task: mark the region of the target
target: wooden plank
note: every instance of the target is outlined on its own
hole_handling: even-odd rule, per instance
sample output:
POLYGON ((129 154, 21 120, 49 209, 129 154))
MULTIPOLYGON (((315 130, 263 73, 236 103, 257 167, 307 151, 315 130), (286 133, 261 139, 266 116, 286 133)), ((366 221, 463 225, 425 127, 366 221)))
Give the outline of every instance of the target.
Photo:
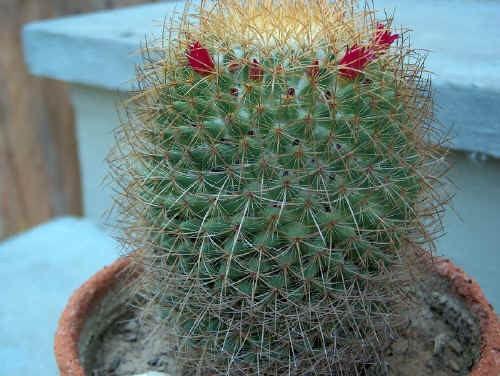
POLYGON ((29 0, 25 1, 11 0, 0 0, 0 183, 0 239, 57 216, 67 214, 82 215, 82 207, 79 168, 77 156, 77 145, 75 135, 74 116, 66 86, 61 82, 29 76, 23 61, 21 34, 21 28, 26 23, 34 20, 155 1, 133 0, 29 0))

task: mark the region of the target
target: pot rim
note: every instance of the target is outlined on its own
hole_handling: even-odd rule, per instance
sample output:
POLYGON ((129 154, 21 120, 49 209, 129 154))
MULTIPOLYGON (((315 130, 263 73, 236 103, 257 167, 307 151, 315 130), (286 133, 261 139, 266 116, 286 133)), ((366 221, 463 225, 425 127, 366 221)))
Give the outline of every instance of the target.
POLYGON ((110 265, 103 268, 93 275, 72 294, 59 320, 57 329, 55 335, 54 348, 55 356, 59 371, 61 376, 86 376, 80 360, 79 341, 80 335, 87 319, 92 313, 94 309, 107 294, 114 287, 120 282, 120 276, 127 267, 131 265, 131 258, 128 256, 119 258, 110 265))
MULTIPOLYGON (((80 360, 79 343, 80 334, 87 319, 92 314, 93 310, 112 288, 120 282, 120 274, 132 264, 132 257, 126 256, 118 259, 110 265, 105 267, 92 276, 72 294, 59 320, 57 330, 55 334, 54 350, 57 363, 61 376, 86 376, 80 360)), ((471 372, 469 376, 490 376, 500 374, 500 326, 499 317, 487 300, 478 283, 466 274, 463 269, 453 264, 451 260, 433 255, 429 257, 423 257, 430 269, 451 282, 452 291, 456 292, 463 300, 466 306, 478 320, 481 334, 481 355, 471 372)))

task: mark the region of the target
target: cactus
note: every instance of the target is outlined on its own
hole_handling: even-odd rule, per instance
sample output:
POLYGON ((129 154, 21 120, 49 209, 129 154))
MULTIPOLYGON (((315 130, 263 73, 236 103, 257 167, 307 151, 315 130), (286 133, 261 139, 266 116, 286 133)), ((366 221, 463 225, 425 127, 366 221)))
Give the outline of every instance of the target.
POLYGON ((406 31, 396 35, 390 29, 391 20, 376 21, 374 10, 356 7, 354 1, 300 0, 221 0, 196 7, 188 3, 182 17, 173 19, 159 39, 148 43, 138 75, 139 90, 125 105, 128 117, 118 132, 117 148, 111 160, 115 181, 123 188, 117 202, 120 208, 125 244, 136 254, 141 271, 133 291, 139 293, 144 312, 161 316, 161 329, 170 340, 180 368, 186 374, 215 375, 321 375, 358 373, 380 360, 386 339, 398 333, 399 314, 408 303, 404 260, 423 244, 432 244, 443 203, 442 185, 443 165, 439 129, 433 120, 429 81, 422 64, 423 60, 409 45, 406 31))

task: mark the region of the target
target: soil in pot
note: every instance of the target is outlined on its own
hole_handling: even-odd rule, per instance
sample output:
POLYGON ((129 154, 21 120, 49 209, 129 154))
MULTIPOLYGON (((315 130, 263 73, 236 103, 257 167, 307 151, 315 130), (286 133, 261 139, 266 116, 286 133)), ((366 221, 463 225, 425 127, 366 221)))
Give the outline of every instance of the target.
MULTIPOLYGON (((400 338, 396 339, 385 351, 385 364, 369 370, 367 374, 375 376, 425 376, 468 375, 480 354, 480 330, 477 322, 458 296, 451 292, 448 281, 434 274, 426 279, 417 296, 417 307, 408 313, 407 327, 400 338)), ((100 324, 100 335, 94 335, 87 352, 84 356, 86 373, 93 376, 103 376, 108 375, 121 376, 139 374, 148 371, 166 372, 172 376, 176 376, 175 363, 171 355, 165 351, 165 343, 158 331, 148 324, 139 323, 125 307, 121 307, 120 313, 114 320, 104 327, 100 324)))

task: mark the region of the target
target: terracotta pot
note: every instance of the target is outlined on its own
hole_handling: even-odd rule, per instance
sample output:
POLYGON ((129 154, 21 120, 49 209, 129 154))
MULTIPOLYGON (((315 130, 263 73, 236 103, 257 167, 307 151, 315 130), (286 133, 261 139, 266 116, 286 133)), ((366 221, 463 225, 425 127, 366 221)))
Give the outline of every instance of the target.
POLYGON ((118 285, 121 284, 121 275, 131 263, 130 257, 124 257, 117 260, 109 266, 105 267, 95 274, 76 290, 70 298, 59 320, 58 327, 55 336, 54 348, 56 360, 61 376, 86 376, 82 365, 80 353, 82 342, 82 334, 87 326, 92 324, 90 319, 105 303, 106 297, 113 291, 119 291, 118 285))
MULTIPOLYGON (((90 318, 97 309, 102 309, 103 302, 111 291, 115 290, 120 281, 119 274, 131 263, 129 257, 119 259, 109 266, 102 269, 82 285, 71 297, 59 321, 54 347, 56 359, 61 376, 85 376, 80 357, 80 348, 85 327, 92 324, 90 318)), ((452 288, 463 300, 472 313, 478 318, 481 332, 481 356, 470 374, 472 376, 492 376, 500 374, 500 323, 498 317, 493 308, 487 301, 480 287, 477 282, 464 273, 462 269, 454 265, 450 260, 437 257, 427 258, 430 268, 443 277, 451 281, 452 288)))

